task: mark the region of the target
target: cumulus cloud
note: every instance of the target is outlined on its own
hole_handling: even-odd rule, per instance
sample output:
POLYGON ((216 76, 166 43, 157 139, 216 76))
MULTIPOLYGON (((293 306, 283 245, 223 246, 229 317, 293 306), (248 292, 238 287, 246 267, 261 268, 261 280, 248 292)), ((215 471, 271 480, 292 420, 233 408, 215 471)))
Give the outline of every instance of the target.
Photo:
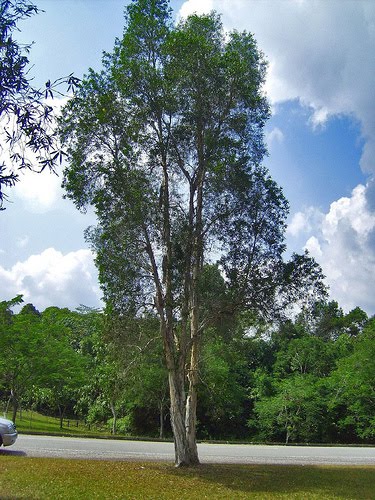
MULTIPOLYGON (((311 0, 307 1, 301 0, 199 0, 199 12, 209 12, 212 8, 221 13, 225 28, 251 31, 269 62, 268 74, 265 89, 275 113, 278 113, 278 104, 290 100, 297 100, 310 112, 309 123, 312 128, 321 127, 332 117, 346 115, 359 125, 363 142, 360 162, 358 166, 369 178, 368 184, 356 186, 349 197, 343 197, 333 202, 328 212, 324 213, 313 207, 301 210, 292 217, 288 229, 288 238, 304 240, 305 245, 321 264, 331 288, 332 296, 348 309, 359 305, 371 313, 375 313, 375 300, 372 288, 375 277, 375 184, 371 179, 375 177, 375 67, 373 60, 375 49, 375 3, 367 0, 311 0)), ((180 11, 185 16, 197 10, 197 0, 186 0, 180 11)), ((274 133, 272 139, 278 139, 278 134, 274 133)))
POLYGON ((43 310, 49 306, 67 307, 74 309, 81 304, 94 307, 101 307, 100 296, 100 291, 97 284, 97 272, 93 260, 93 255, 89 250, 81 249, 64 255, 53 248, 49 248, 37 255, 32 255, 25 261, 14 264, 9 270, 0 266, 0 280, 2 284, 3 300, 9 299, 19 294, 23 294, 25 301, 33 303, 38 309, 43 310))
POLYGON ((321 224, 323 217, 323 215, 320 210, 314 207, 307 207, 304 211, 300 211, 296 213, 292 216, 291 220, 288 225, 287 230, 287 234, 295 237, 307 235, 314 228, 315 228, 321 224))
POLYGON ((368 173, 375 174, 375 101, 372 96, 375 85, 375 66, 372 61, 375 50, 375 4, 366 0, 347 1, 337 0, 282 1, 268 0, 187 0, 181 7, 180 14, 185 16, 195 11, 202 13, 214 9, 223 14, 223 21, 226 28, 244 29, 253 33, 260 47, 264 52, 269 62, 269 67, 266 90, 273 105, 287 100, 296 99, 311 109, 311 126, 320 125, 332 116, 342 114, 350 115, 360 123, 363 137, 365 141, 361 162, 362 169, 368 173))
POLYGON ((217 9, 214 4, 215 4, 215 0, 191 0, 184 2, 179 11, 178 16, 184 18, 191 14, 195 13, 200 14, 204 14, 209 12, 214 9, 217 9))
MULTIPOLYGON (((371 314, 375 313, 375 299, 373 291, 373 284, 375 280, 375 215, 368 203, 366 197, 366 186, 359 185, 352 192, 350 197, 344 197, 332 203, 328 212, 321 215, 321 223, 311 224, 313 220, 307 213, 295 218, 297 227, 297 221, 309 220, 311 236, 307 239, 305 247, 317 260, 321 265, 331 291, 331 295, 346 311, 359 306, 371 314)), ((314 218, 316 223, 318 218, 314 218)))

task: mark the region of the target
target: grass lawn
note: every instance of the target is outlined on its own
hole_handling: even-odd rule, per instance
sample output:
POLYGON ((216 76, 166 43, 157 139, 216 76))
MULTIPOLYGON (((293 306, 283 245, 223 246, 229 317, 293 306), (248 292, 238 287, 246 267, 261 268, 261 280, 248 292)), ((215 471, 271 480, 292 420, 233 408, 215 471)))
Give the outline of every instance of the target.
POLYGON ((214 499, 234 499, 241 498, 264 499, 274 498, 293 499, 359 499, 363 500, 375 498, 375 467, 317 466, 225 465, 208 465, 187 469, 175 469, 171 464, 113 461, 52 459, 44 458, 31 458, 7 455, 0 451, 0 499, 7 499, 104 499, 214 499))
MULTIPOLYGON (((94 426, 90 428, 81 421, 73 419, 64 419, 62 429, 60 429, 60 420, 57 418, 43 415, 34 411, 28 410, 23 410, 17 415, 16 426, 19 432, 26 433, 35 433, 75 435, 80 436, 106 436, 110 435, 110 431, 100 429, 94 426)), ((7 418, 12 418, 10 413, 8 413, 7 418)))

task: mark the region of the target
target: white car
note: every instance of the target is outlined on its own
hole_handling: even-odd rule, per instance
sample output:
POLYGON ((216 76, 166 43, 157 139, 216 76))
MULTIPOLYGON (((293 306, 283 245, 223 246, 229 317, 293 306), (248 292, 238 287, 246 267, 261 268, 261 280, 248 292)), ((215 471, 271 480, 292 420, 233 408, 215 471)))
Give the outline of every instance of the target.
POLYGON ((0 417, 0 445, 7 446, 14 444, 17 438, 18 434, 14 423, 10 420, 3 418, 0 417))

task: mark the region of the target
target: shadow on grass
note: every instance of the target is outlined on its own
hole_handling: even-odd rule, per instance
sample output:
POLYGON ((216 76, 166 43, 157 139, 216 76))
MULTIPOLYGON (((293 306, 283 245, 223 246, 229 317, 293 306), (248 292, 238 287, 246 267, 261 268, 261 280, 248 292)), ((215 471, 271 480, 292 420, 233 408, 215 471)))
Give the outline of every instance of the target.
POLYGON ((234 498, 239 497, 246 498, 252 494, 264 498, 278 497, 297 498, 313 498, 374 499, 375 483, 375 466, 365 467, 355 466, 351 467, 339 466, 315 466, 239 465, 203 465, 191 468, 170 469, 170 474, 192 479, 200 483, 211 484, 216 487, 220 486, 224 492, 232 492, 234 498))

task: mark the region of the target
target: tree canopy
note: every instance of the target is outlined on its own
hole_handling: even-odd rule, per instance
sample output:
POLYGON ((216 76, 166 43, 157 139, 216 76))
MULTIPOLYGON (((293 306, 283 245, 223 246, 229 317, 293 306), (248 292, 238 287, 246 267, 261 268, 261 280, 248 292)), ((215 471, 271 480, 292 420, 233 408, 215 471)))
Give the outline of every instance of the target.
MULTIPOLYGON (((69 340, 69 330, 62 322, 49 320, 48 312, 42 314, 31 304, 26 304, 17 314, 13 314, 12 307, 22 304, 22 297, 18 296, 9 301, 0 302, 0 347, 2 354, 0 365, 0 389, 4 390, 8 397, 8 403, 12 404, 13 411, 12 418, 16 420, 17 410, 22 403, 26 401, 39 400, 42 393, 51 406, 55 406, 59 408, 61 420, 67 401, 74 399, 80 386, 86 378, 85 370, 87 363, 85 356, 80 355, 72 346, 69 340)), ((66 310, 65 317, 73 314, 66 310)))

